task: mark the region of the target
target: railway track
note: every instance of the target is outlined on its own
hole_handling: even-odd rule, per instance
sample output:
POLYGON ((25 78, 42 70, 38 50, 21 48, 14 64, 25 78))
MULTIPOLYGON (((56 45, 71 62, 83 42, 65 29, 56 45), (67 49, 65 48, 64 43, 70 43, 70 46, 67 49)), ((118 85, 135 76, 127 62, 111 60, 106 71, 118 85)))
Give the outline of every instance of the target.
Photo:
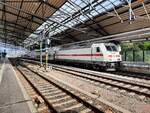
POLYGON ((67 90, 65 90, 69 88, 65 87, 60 87, 63 85, 58 85, 46 78, 48 77, 44 76, 38 74, 38 77, 36 72, 32 71, 28 68, 19 67, 18 69, 20 72, 27 80, 41 96, 45 101, 49 107, 52 111, 52 112, 71 113, 104 113, 102 112, 108 113, 106 112, 115 113, 129 113, 128 111, 120 110, 117 109, 105 104, 102 108, 102 104, 104 104, 105 103, 100 103, 95 100, 95 98, 92 98, 85 95, 79 92, 77 92, 72 89, 67 90))
POLYGON ((37 75, 37 74, 32 72, 32 71, 27 69, 27 68, 22 67, 18 67, 19 72, 24 76, 27 81, 31 84, 41 96, 47 104, 52 111, 53 112, 58 113, 56 112, 66 113, 64 112, 79 113, 104 113, 101 110, 89 103, 83 100, 78 96, 68 91, 52 82, 45 78, 45 77, 37 75))
MULTIPOLYGON (((112 72, 114 71, 110 72, 104 72, 106 73, 113 74, 123 77, 134 78, 138 79, 142 80, 140 79, 146 80, 150 80, 150 75, 142 73, 130 72, 128 72, 120 70, 118 71, 116 71, 112 72)), ((36 60, 35 60, 21 59, 28 62, 33 63, 33 62, 37 64, 38 63, 40 62, 36 60)), ((88 70, 95 71, 99 72, 100 71, 96 69, 92 69, 92 67, 90 69, 88 68, 89 69, 85 68, 82 69, 88 70)), ((79 67, 77 67, 70 65, 72 67, 77 68, 79 67)), ((55 66, 55 64, 50 64, 53 65, 55 66)), ((61 65, 64 66, 66 65, 61 65)), ((59 63, 58 65, 60 65, 59 63)))
POLYGON ((71 75, 80 77, 88 80, 93 81, 97 83, 104 84, 107 86, 110 86, 118 88, 120 91, 120 89, 130 92, 132 92, 136 94, 145 96, 149 98, 150 96, 150 81, 149 83, 131 80, 125 79, 126 78, 121 78, 113 76, 109 76, 111 75, 106 73, 101 74, 98 72, 86 70, 82 69, 63 66, 61 66, 53 65, 53 69, 67 73, 71 74, 71 75))
POLYGON ((93 81, 96 83, 99 83, 99 85, 103 85, 103 84, 107 86, 112 87, 118 88, 119 91, 123 90, 123 92, 128 91, 126 92, 138 94, 140 96, 144 96, 148 98, 150 97, 150 82, 146 81, 147 82, 142 81, 142 82, 138 80, 133 80, 127 79, 120 75, 120 77, 117 77, 114 73, 114 77, 113 75, 112 77, 113 74, 105 73, 98 72, 89 70, 83 69, 72 67, 57 65, 52 64, 50 65, 54 68, 53 69, 67 73, 72 75, 75 76, 88 80, 93 81))
POLYGON ((32 68, 27 67, 24 65, 18 66, 17 64, 17 68, 18 70, 31 85, 40 96, 45 102, 50 110, 51 113, 88 113, 131 113, 131 112, 113 104, 97 96, 84 91, 80 89, 69 85, 64 83, 62 83, 58 80, 56 80, 47 75, 38 73, 32 68))
MULTIPOLYGON (((132 78, 141 79, 146 80, 150 80, 150 75, 141 73, 131 72, 127 72, 123 71, 119 70, 121 71, 111 72, 111 73, 121 76, 132 78)), ((109 73, 109 72, 108 71, 108 73, 109 73)))

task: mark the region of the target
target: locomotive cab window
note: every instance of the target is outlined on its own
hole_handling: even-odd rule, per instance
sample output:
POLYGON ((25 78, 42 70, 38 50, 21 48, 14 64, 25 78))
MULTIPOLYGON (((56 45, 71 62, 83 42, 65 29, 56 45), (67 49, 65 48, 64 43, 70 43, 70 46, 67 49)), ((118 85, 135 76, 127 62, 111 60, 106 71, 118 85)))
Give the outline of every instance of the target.
POLYGON ((111 46, 107 45, 105 46, 108 52, 109 51, 117 51, 117 48, 115 46, 111 46))
POLYGON ((115 46, 111 46, 113 51, 117 51, 117 48, 115 46))
POLYGON ((100 48, 98 46, 96 49, 96 52, 100 52, 100 48))

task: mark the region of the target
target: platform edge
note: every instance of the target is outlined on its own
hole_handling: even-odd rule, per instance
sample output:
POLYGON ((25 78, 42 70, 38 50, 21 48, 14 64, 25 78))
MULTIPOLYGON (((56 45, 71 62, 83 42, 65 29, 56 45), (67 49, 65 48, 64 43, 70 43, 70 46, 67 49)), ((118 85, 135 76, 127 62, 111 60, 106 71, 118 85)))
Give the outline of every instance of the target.
MULTIPOLYGON (((32 100, 31 99, 27 93, 25 89, 17 75, 17 74, 12 65, 11 66, 11 67, 13 71, 15 76, 20 88, 21 88, 22 93, 24 98, 26 99, 24 100, 29 100, 27 103, 29 108, 31 112, 32 113, 38 113, 36 109, 33 104, 32 100)), ((11 64, 11 63, 10 62, 10 64, 11 64)))

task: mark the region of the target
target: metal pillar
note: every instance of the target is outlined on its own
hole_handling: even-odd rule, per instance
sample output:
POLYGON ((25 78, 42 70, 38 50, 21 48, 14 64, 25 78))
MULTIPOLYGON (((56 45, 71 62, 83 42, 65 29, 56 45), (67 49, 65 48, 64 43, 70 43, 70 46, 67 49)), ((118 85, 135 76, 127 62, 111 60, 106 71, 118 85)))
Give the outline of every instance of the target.
POLYGON ((145 50, 143 50, 143 62, 145 62, 145 50))
POLYGON ((135 50, 133 50, 133 61, 135 61, 135 50))
POLYGON ((128 2, 129 8, 129 23, 132 24, 132 21, 135 20, 135 15, 132 9, 131 3, 132 5, 132 0, 125 0, 128 2))
POLYGON ((42 67, 42 41, 40 41, 40 67, 42 67))
POLYGON ((45 71, 47 69, 48 65, 48 46, 47 41, 46 39, 46 44, 45 57, 45 71))
POLYGON ((129 4, 129 17, 130 23, 131 25, 132 17, 132 11, 131 4, 131 0, 128 0, 129 4))
POLYGON ((125 50, 124 56, 125 54, 125 59, 124 59, 126 62, 126 56, 127 54, 125 50))

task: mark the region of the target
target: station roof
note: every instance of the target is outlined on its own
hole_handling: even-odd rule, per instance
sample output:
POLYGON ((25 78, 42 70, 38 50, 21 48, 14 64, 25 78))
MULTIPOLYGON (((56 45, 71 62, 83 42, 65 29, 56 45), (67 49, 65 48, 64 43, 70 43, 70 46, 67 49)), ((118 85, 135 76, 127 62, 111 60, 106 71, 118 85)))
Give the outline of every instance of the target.
POLYGON ((4 0, 0 2, 0 22, 1 20, 0 29, 0 39, 5 42, 23 44, 21 43, 27 44, 31 43, 32 44, 36 43, 39 36, 38 32, 42 29, 45 24, 48 24, 49 37, 52 37, 57 40, 57 44, 62 44, 71 42, 75 42, 84 40, 96 38, 125 32, 137 30, 150 27, 150 15, 149 17, 150 9, 150 0, 131 0, 131 5, 129 0, 4 0))
POLYGON ((4 42, 16 43, 20 43, 22 42, 42 24, 46 19, 47 18, 53 15, 66 1, 66 0, 26 0, 1 0, 0 3, 0 34, 1 32, 0 39, 4 42))

